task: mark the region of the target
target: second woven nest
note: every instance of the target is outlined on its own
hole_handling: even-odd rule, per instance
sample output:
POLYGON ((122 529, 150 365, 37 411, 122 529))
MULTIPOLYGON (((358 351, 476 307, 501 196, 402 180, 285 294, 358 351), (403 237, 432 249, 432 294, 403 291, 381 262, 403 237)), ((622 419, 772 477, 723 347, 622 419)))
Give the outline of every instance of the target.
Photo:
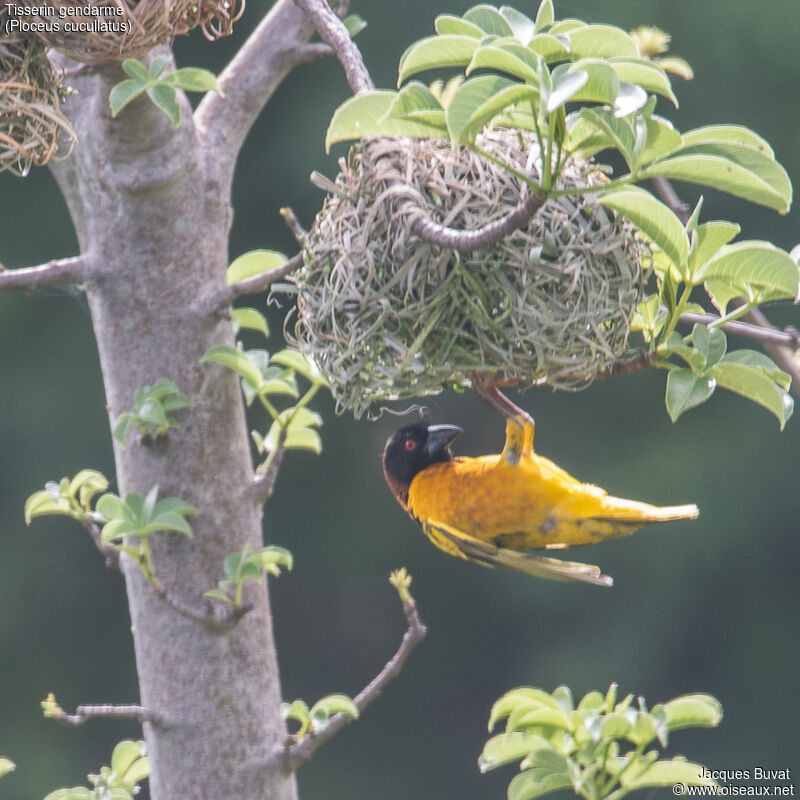
MULTIPOLYGON (((74 137, 69 123, 59 110, 61 79, 51 66, 42 43, 27 34, 4 32, 0 39, 0 172, 8 170, 19 175, 26 175, 32 166, 40 166, 48 162, 62 144, 62 154, 66 154, 74 137)), ((0 29, 5 30, 7 7, 0 4, 0 29)))
POLYGON ((240 17, 244 9, 244 0, 95 0, 90 4, 82 0, 50 0, 40 8, 52 9, 55 14, 38 14, 37 19, 48 23, 51 29, 38 34, 45 44, 80 62, 95 64, 121 61, 126 58, 140 58, 155 46, 174 36, 185 34, 197 27, 201 27, 207 38, 214 39, 231 33, 233 23, 240 17), (79 30, 72 29, 76 23, 80 26, 79 30))
MULTIPOLYGON (((634 227, 596 202, 593 195, 569 195, 548 201, 526 226, 488 249, 463 256, 452 250, 427 243, 411 233, 408 196, 434 221, 461 230, 473 230, 505 215, 521 201, 521 182, 506 170, 464 147, 453 150, 447 141, 378 138, 364 140, 353 147, 336 181, 337 192, 329 194, 306 239, 305 266, 297 275, 298 317, 294 331, 295 344, 314 359, 330 381, 339 412, 349 408, 359 417, 375 402, 416 397, 468 384, 471 371, 497 374, 526 386, 541 383, 570 390, 584 386, 625 351, 632 314, 641 299, 644 279, 634 227)), ((532 135, 498 128, 480 135, 476 144, 496 159, 537 180, 542 163, 532 135)), ((592 186, 607 180, 592 164, 570 160, 564 170, 558 187, 592 186)))

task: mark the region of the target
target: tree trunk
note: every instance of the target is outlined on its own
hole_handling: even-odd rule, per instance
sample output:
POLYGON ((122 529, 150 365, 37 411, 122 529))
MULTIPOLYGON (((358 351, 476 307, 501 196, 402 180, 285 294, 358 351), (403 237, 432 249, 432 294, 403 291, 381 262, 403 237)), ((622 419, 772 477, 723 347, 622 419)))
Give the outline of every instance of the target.
MULTIPOLYGON (((237 378, 219 365, 198 363, 210 346, 235 343, 230 321, 202 306, 200 298, 224 286, 231 212, 229 178, 199 144, 188 103, 183 97, 183 122, 176 130, 145 96, 132 103, 116 120, 110 117, 107 94, 124 76, 118 66, 77 71, 69 81, 79 92, 63 105, 80 139, 71 157, 53 168, 75 224, 82 253, 89 255, 91 266, 85 285, 98 346, 111 423, 132 406, 134 389, 169 377, 194 404, 176 417, 181 425, 160 442, 146 442, 131 434, 124 449, 115 444, 118 491, 146 493, 157 483, 160 497, 178 496, 200 509, 192 523, 194 539, 163 532, 151 538, 156 575, 167 592, 202 609, 204 591, 217 586, 224 557, 246 545, 261 547, 261 509, 245 494, 253 478, 245 416, 237 378)), ((151 765, 150 789, 153 800, 294 800, 295 781, 268 765, 268 755, 287 734, 279 713, 281 694, 266 586, 248 584, 245 598, 254 608, 225 633, 182 616, 158 596, 127 557, 124 568, 132 620, 142 705, 164 721, 144 725, 151 765)))

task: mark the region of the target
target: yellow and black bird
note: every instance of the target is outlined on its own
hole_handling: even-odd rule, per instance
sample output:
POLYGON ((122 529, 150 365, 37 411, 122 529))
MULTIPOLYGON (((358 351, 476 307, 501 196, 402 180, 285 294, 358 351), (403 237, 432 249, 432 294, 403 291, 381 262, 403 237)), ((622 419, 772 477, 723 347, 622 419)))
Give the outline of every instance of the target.
POLYGON ((398 429, 387 441, 382 459, 386 481, 399 503, 419 524, 434 544, 447 553, 488 566, 501 566, 546 579, 579 581, 609 586, 614 582, 596 566, 519 552, 538 549, 561 549, 630 534, 646 523, 698 517, 696 505, 660 507, 610 496, 601 488, 580 482, 547 459, 533 453, 534 424, 528 419, 518 417, 507 420, 505 445, 501 454, 476 457, 453 457, 449 447, 462 430, 454 425, 410 424, 398 429))

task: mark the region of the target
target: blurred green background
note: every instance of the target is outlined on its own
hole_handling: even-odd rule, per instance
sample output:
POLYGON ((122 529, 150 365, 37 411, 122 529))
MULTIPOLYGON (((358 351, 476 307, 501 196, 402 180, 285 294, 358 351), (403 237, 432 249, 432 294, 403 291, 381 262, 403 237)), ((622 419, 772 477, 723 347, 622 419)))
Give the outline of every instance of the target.
MULTIPOLYGON (((701 519, 644 530, 633 537, 575 553, 616 577, 613 590, 549 583, 460 563, 434 549, 397 505, 384 484, 379 463, 383 442, 398 422, 388 414, 376 422, 334 416, 329 400, 315 403, 325 416, 323 455, 289 454, 265 516, 265 539, 292 549, 296 570, 271 583, 285 699, 315 699, 334 690, 355 694, 392 655, 405 628, 396 594, 386 581, 390 569, 405 564, 429 635, 396 681, 362 719, 321 750, 298 776, 303 799, 503 798, 513 769, 480 776, 477 765, 491 702, 514 685, 570 686, 577 695, 618 681, 621 691, 642 694, 650 704, 690 691, 710 691, 722 701, 726 715, 719 730, 676 733, 671 748, 715 769, 798 768, 800 634, 796 567, 800 553, 800 420, 792 419, 783 434, 767 411, 722 392, 672 426, 663 407, 664 374, 626 376, 577 394, 532 390, 520 399, 537 419, 537 449, 577 476, 623 496, 664 504, 698 502, 701 519)), ((82 702, 133 702, 138 697, 122 578, 106 570, 88 537, 70 521, 43 518, 27 531, 21 518, 24 499, 45 482, 90 466, 114 476, 105 404, 87 306, 80 295, 45 290, 34 297, 0 293, 0 751, 19 767, 0 782, 1 800, 37 800, 56 787, 82 783, 136 727, 109 720, 70 730, 42 719, 37 703, 52 689, 66 709, 82 702)), ((768 138, 792 178, 799 179, 800 4, 795 0, 573 0, 555 5, 557 14, 624 26, 656 24, 673 34, 673 51, 693 63, 696 81, 675 80, 681 110, 661 109, 683 130, 711 122, 747 124, 768 138)), ((343 148, 326 158, 322 137, 331 112, 349 93, 337 65, 330 60, 299 68, 283 85, 247 141, 235 184, 231 258, 257 246, 294 251, 277 209, 289 204, 308 225, 323 197, 306 179, 314 168, 333 176, 343 148)), ((49 173, 40 169, 24 181, 0 175, 0 259, 8 268, 29 265, 77 252, 68 216, 49 173)), ((393 86, 398 57, 409 42, 430 32, 437 12, 463 13, 472 2, 383 2, 353 7, 370 22, 358 41, 378 86, 393 86)), ((502 420, 468 393, 427 399, 433 420, 464 426, 458 453, 498 452, 503 438, 502 420)), ((796 210, 786 217, 707 191, 703 217, 737 219, 746 238, 766 238, 789 250, 799 240, 796 210)), ((175 43, 178 62, 220 70, 267 7, 253 0, 234 37, 210 46, 198 34, 175 43)), ((775 324, 799 324, 796 308, 772 310, 775 324)), ((270 309, 273 331, 280 331, 283 310, 270 309)), ((533 2, 518 7, 535 14, 533 2)))

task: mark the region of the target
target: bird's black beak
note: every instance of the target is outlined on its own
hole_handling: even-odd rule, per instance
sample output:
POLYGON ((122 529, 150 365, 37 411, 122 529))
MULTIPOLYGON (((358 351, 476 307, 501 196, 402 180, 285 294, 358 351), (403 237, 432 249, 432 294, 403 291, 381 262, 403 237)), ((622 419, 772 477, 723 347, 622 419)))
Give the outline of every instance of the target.
POLYGON ((427 456, 432 459, 439 453, 445 450, 463 431, 460 427, 452 425, 442 424, 444 425, 429 425, 427 431, 427 438, 423 449, 427 456))

